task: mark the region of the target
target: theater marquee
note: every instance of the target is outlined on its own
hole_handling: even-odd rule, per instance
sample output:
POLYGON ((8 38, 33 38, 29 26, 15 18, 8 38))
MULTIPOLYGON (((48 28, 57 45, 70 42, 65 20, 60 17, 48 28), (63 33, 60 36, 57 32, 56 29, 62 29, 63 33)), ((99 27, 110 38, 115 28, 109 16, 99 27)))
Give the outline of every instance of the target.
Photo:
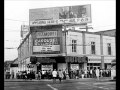
POLYGON ((61 45, 60 47, 61 41, 61 35, 62 33, 58 30, 56 30, 52 31, 54 30, 51 30, 47 31, 42 31, 34 32, 34 36, 35 36, 33 39, 33 54, 59 54, 61 50, 61 45))

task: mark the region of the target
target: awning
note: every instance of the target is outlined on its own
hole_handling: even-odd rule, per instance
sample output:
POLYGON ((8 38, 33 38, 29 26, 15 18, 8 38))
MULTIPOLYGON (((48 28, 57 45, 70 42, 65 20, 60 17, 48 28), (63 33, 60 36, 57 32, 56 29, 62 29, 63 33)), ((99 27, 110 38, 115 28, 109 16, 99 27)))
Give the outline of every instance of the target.
POLYGON ((37 62, 42 63, 56 63, 56 60, 51 58, 45 57, 37 57, 37 62))
POLYGON ((115 59, 110 62, 112 63, 116 63, 116 59, 115 59))
POLYGON ((18 64, 11 64, 10 67, 18 67, 18 64))
POLYGON ((85 56, 81 57, 77 57, 67 56, 66 58, 66 62, 75 63, 87 63, 88 61, 88 57, 85 56))

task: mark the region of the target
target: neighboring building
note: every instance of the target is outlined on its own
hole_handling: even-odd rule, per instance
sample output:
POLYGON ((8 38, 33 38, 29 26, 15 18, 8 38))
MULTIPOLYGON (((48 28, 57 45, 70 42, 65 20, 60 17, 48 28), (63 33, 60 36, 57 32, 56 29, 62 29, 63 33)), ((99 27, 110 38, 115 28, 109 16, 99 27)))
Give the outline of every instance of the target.
POLYGON ((103 34, 107 35, 116 36, 116 30, 114 29, 110 30, 108 30, 96 32, 95 33, 103 34))
POLYGON ((16 78, 16 74, 19 70, 18 69, 18 58, 14 59, 16 60, 10 61, 5 61, 4 64, 4 73, 9 72, 10 74, 14 73, 14 78, 16 78))
POLYGON ((5 61, 4 64, 4 71, 10 71, 10 66, 12 62, 13 64, 13 61, 5 61))
POLYGON ((18 58, 16 58, 13 62, 12 64, 11 62, 10 69, 10 74, 14 74, 14 78, 16 78, 16 72, 17 74, 19 70, 18 69, 18 58))
POLYGON ((75 30, 67 30, 65 39, 65 31, 62 31, 62 29, 61 25, 55 25, 53 26, 49 26, 35 27, 31 27, 31 31, 26 37, 23 41, 18 48, 18 52, 19 70, 21 70, 22 71, 30 69, 35 70, 35 71, 39 69, 43 70, 54 69, 64 69, 68 68, 69 70, 72 69, 89 69, 98 67, 100 68, 104 68, 106 69, 111 67, 111 61, 116 58, 116 56, 115 37, 110 35, 106 35, 92 32, 88 32, 75 30), (46 40, 51 40, 48 38, 53 38, 53 36, 56 43, 47 46, 43 46, 43 44, 47 44, 54 43, 46 40), (33 68, 28 68, 28 64, 30 64, 30 62, 33 66, 33 68), (36 65, 37 62, 41 63, 38 65, 36 65), (60 39, 59 40, 55 39, 56 37, 60 39), (51 33, 53 34, 50 35, 50 32, 51 33), (65 43, 66 41, 66 45, 65 43))

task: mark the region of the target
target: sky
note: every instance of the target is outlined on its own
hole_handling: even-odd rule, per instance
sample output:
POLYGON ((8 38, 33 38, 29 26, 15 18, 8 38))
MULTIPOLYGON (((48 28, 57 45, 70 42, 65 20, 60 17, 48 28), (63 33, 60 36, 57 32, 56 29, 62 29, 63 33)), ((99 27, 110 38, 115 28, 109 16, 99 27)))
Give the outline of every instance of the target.
POLYGON ((4 61, 13 60, 18 57, 17 47, 20 45, 21 38, 20 35, 21 25, 25 24, 28 25, 29 23, 29 9, 41 8, 56 7, 67 6, 82 5, 91 4, 91 9, 92 23, 88 23, 94 28, 90 30, 91 32, 98 31, 108 30, 112 29, 116 29, 116 1, 114 0, 4 0, 5 9, 4 10, 4 23, 5 21, 4 27, 5 31, 4 29, 4 61), (6 49, 12 47, 14 49, 6 49))

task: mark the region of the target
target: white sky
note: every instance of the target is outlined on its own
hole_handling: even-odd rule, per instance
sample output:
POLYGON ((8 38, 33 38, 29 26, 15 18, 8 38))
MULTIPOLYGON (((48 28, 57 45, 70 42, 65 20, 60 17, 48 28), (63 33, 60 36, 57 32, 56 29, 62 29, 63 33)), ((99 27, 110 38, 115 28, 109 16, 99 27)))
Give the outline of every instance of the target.
MULTIPOLYGON (((5 37, 4 41, 5 45, 4 47, 11 47, 15 48, 19 46, 20 42, 20 29, 22 24, 28 24, 29 22, 29 9, 39 8, 56 7, 63 6, 67 6, 80 5, 91 4, 91 10, 92 22, 91 24, 94 29, 90 31, 98 31, 103 30, 116 29, 116 4, 115 0, 5 0, 5 18, 4 16, 5 24, 5 28, 4 33, 5 31, 5 37), (16 20, 21 20, 19 21, 14 21, 16 20), (23 22, 26 21, 28 22, 23 22)), ((4 61, 9 60, 13 60, 18 57, 17 49, 5 49, 4 56, 4 61)))

